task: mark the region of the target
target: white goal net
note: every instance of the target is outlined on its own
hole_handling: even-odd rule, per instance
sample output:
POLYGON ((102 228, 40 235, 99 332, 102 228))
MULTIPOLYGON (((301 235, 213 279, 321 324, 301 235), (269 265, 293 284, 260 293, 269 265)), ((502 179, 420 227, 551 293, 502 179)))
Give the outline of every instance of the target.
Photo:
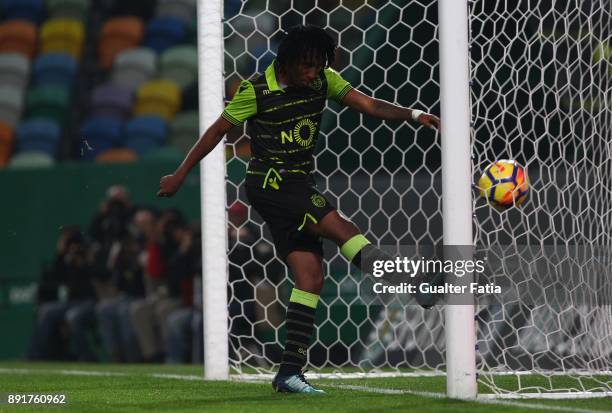
MULTIPOLYGON (((538 0, 512 2, 485 0, 469 2, 472 127, 474 177, 493 159, 514 158, 527 168, 532 187, 525 208, 497 212, 474 192, 474 240, 478 253, 488 256, 495 270, 490 276, 507 287, 508 294, 497 301, 477 299, 477 365, 480 383, 492 392, 612 391, 612 254, 612 139, 610 39, 610 1, 538 0), (528 298, 519 294, 527 290, 534 294, 528 298)), ((326 28, 338 41, 336 68, 343 77, 364 93, 409 107, 440 113, 439 51, 437 1, 379 0, 226 0, 223 24, 225 95, 230 100, 240 80, 264 72, 286 29, 297 24, 315 24, 326 28)), ((325 113, 317 146, 316 164, 318 187, 376 244, 390 246, 434 246, 443 243, 440 135, 408 123, 380 121, 330 102, 325 113)), ((369 281, 348 265, 336 246, 325 243, 325 286, 321 296, 308 364, 321 373, 445 373, 445 356, 443 306, 427 310, 395 300, 382 304, 372 296, 369 281)), ((284 334, 283 319, 293 278, 275 257, 271 238, 260 217, 248 207, 243 182, 250 144, 244 130, 237 128, 227 138, 227 206, 229 210, 229 301, 230 367, 233 373, 271 374, 279 364, 284 334)))
POLYGON ((531 184, 528 202, 521 208, 499 213, 480 199, 475 199, 475 243, 490 259, 492 278, 508 286, 501 303, 483 302, 477 315, 480 381, 493 391, 610 391, 612 387, 612 165, 612 67, 611 63, 612 5, 609 1, 564 0, 560 1, 539 0, 535 1, 479 1, 470 3, 473 137, 473 165, 475 176, 496 159, 515 159, 527 169, 531 184), (491 374, 500 372, 538 373, 538 380, 516 374, 510 377, 491 374))

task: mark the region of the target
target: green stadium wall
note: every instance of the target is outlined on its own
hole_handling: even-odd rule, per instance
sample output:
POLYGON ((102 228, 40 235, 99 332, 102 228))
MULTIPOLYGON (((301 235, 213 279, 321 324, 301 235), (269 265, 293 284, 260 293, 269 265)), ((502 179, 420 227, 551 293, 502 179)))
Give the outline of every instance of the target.
POLYGON ((53 260, 57 239, 63 227, 77 224, 86 233, 90 222, 104 198, 108 187, 118 184, 126 186, 129 190, 134 204, 156 207, 160 209, 175 208, 180 210, 190 219, 200 219, 199 176, 197 169, 191 173, 181 191, 174 198, 156 198, 160 177, 174 170, 178 164, 174 161, 143 161, 136 164, 118 164, 108 165, 69 163, 50 168, 0 170, 0 201, 0 326, 4 339, 0 341, 0 359, 23 358, 26 353, 34 319, 36 291, 36 284, 40 277, 42 265, 53 260))

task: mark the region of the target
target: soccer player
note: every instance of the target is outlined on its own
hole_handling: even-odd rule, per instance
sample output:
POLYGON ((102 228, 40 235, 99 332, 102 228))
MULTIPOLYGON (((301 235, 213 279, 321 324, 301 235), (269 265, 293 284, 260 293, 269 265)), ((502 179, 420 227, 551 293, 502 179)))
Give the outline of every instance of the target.
POLYGON ((315 312, 324 280, 322 269, 322 238, 330 239, 338 245, 346 259, 359 266, 362 258, 375 249, 355 225, 342 216, 325 196, 316 189, 313 177, 313 156, 326 99, 332 99, 367 115, 389 120, 415 121, 430 128, 439 128, 440 122, 436 116, 367 96, 355 89, 335 71, 330 68, 334 60, 336 45, 333 39, 321 28, 314 26, 297 26, 291 29, 279 46, 276 58, 262 75, 242 82, 236 94, 220 116, 203 134, 174 173, 161 178, 158 196, 171 196, 179 189, 190 170, 215 147, 230 129, 247 121, 252 156, 247 167, 245 184, 247 196, 251 204, 270 228, 277 253, 290 269, 294 277, 295 287, 292 291, 286 317, 286 340, 280 368, 272 383, 275 390, 282 392, 303 393, 324 393, 307 382, 302 371, 306 363, 307 351, 314 326, 315 312))

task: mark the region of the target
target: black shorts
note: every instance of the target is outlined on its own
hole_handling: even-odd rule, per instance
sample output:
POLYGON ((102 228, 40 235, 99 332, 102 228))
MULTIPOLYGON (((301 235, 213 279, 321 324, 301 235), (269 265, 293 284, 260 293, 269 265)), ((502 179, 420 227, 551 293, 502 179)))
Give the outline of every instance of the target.
POLYGON ((323 256, 322 242, 320 237, 306 231, 305 227, 310 222, 317 223, 326 215, 337 208, 324 196, 319 192, 311 178, 290 175, 282 176, 282 181, 276 181, 273 186, 264 184, 264 179, 260 176, 247 175, 245 183, 246 193, 251 205, 264 220, 270 229, 279 258, 285 261, 288 254, 293 251, 311 251, 323 256))

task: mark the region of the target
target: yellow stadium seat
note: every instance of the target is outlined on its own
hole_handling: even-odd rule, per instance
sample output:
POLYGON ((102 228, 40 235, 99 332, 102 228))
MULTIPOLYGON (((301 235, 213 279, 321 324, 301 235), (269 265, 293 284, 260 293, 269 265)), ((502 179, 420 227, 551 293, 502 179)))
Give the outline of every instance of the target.
POLYGON ((137 101, 134 110, 135 115, 153 114, 162 117, 167 121, 171 121, 176 113, 180 109, 181 99, 180 88, 175 82, 165 79, 158 79, 146 83, 140 86, 137 93, 137 101))
POLYGON ((84 28, 83 23, 77 20, 64 18, 57 18, 49 20, 43 24, 41 31, 41 50, 43 53, 52 52, 63 52, 69 54, 78 60, 81 56, 84 40, 84 28))

